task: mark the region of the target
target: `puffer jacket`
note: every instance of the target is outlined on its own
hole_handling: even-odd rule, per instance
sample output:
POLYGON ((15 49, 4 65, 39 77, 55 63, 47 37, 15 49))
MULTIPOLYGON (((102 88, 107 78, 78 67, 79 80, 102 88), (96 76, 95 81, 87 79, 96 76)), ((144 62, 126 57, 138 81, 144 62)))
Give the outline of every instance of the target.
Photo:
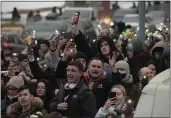
POLYGON ((32 101, 31 109, 25 112, 22 112, 22 106, 18 103, 20 102, 16 102, 10 105, 7 109, 7 115, 13 115, 18 118, 30 118, 31 115, 35 115, 39 113, 36 112, 40 112, 41 115, 42 113, 42 117, 38 117, 40 118, 44 118, 47 117, 45 116, 49 114, 47 112, 44 108, 43 110, 43 103, 41 99, 37 97, 34 97, 32 101))

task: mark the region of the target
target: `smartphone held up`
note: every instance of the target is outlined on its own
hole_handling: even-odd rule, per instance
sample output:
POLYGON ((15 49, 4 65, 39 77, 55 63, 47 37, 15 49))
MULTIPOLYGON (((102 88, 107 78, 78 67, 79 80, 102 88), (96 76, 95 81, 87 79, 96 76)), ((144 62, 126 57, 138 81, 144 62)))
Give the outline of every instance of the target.
POLYGON ((74 18, 73 16, 72 19, 72 25, 78 24, 80 13, 81 12, 75 12, 74 18))

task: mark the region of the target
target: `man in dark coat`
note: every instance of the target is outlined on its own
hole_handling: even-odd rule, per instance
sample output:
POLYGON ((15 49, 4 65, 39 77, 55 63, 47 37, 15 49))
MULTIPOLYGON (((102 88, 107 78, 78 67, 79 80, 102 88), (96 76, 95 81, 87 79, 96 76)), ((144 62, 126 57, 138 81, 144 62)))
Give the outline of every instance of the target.
POLYGON ((67 67, 67 77, 68 83, 66 83, 64 87, 60 89, 57 95, 52 101, 51 105, 50 106, 52 112, 58 111, 58 112, 62 113, 62 115, 67 117, 70 118, 94 118, 97 111, 96 106, 96 100, 94 95, 88 88, 84 83, 84 82, 81 78, 82 73, 83 69, 83 65, 81 64, 79 60, 75 60, 70 62, 67 67))

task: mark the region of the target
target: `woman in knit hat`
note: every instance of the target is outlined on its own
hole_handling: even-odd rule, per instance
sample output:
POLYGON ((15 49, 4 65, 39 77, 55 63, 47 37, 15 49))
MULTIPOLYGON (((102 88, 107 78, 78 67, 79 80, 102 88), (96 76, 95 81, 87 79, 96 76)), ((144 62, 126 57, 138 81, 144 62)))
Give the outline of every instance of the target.
POLYGON ((18 96, 18 92, 17 91, 19 88, 20 87, 24 85, 24 81, 22 77, 20 76, 15 76, 11 78, 8 82, 6 86, 7 92, 7 94, 4 100, 1 101, 1 112, 5 114, 6 112, 6 108, 11 104, 18 101, 17 94, 18 96))
POLYGON ((127 116, 131 116, 133 112, 132 101, 133 100, 128 100, 126 96, 126 92, 125 88, 121 85, 114 85, 111 89, 109 93, 109 97, 104 106, 99 109, 95 117, 96 118, 104 118, 109 114, 113 114, 119 116, 123 115, 127 116), (128 102, 130 103, 129 108, 128 106, 128 102))

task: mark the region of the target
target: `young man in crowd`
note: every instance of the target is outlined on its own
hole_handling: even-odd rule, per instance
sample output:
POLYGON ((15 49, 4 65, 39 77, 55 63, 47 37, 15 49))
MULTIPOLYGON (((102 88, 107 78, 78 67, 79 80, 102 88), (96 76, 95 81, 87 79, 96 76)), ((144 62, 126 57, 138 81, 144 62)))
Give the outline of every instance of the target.
POLYGON ((24 118, 28 117, 29 118, 33 115, 37 115, 38 117, 36 118, 45 118, 48 114, 46 110, 44 109, 43 108, 43 103, 41 99, 36 97, 33 97, 33 94, 29 86, 21 86, 18 90, 18 102, 11 104, 7 109, 7 115, 13 115, 18 118, 24 118))
POLYGON ((59 91, 57 95, 52 101, 51 107, 51 111, 56 112, 54 111, 59 112, 64 116, 70 118, 75 118, 73 117, 80 118, 94 118, 97 111, 96 106, 96 100, 94 95, 88 88, 85 84, 81 77, 83 70, 83 66, 79 60, 75 60, 70 62, 67 67, 67 82, 64 87, 62 87, 59 91))

